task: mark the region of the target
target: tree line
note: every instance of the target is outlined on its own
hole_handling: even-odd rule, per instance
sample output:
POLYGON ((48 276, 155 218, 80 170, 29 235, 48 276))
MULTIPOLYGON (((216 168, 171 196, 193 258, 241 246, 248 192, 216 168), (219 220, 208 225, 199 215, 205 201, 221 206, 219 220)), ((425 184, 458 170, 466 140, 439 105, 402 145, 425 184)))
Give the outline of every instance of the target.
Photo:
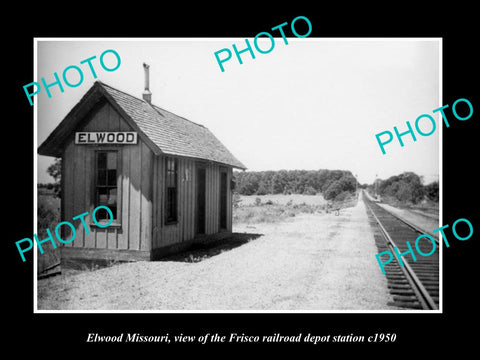
POLYGON ((421 177, 412 172, 405 172, 401 174, 392 176, 385 180, 377 179, 368 189, 370 193, 379 195, 383 197, 389 197, 401 202, 416 204, 426 199, 436 202, 439 202, 439 182, 436 181, 423 186, 421 177))
POLYGON ((355 193, 358 184, 356 179, 350 171, 340 170, 290 170, 268 171, 256 171, 234 172, 235 182, 235 189, 239 194, 244 195, 289 194, 301 194, 314 195, 318 193, 322 193, 325 199, 340 201, 355 193))

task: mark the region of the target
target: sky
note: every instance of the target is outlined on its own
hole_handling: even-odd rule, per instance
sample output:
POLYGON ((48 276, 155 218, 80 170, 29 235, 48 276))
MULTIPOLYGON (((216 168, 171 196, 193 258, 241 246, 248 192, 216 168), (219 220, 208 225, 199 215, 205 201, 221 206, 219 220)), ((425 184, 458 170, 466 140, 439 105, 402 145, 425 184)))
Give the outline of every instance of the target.
MULTIPOLYGON (((37 38, 37 67, 34 81, 40 82, 42 76, 48 84, 54 81, 54 71, 61 77, 64 69, 72 64, 81 67, 84 77, 83 82, 74 88, 65 85, 63 94, 57 86, 51 87, 51 99, 43 88, 34 98, 36 115, 37 139, 36 148, 40 145, 97 80, 140 98, 144 88, 144 62, 150 65, 150 88, 153 104, 207 127, 250 171, 303 169, 307 170, 328 169, 350 170, 361 183, 372 183, 376 177, 383 179, 409 170, 421 175, 426 183, 439 179, 440 143, 442 121, 431 111, 441 106, 441 40, 436 38, 423 39, 400 39, 288 38, 288 46, 281 37, 276 39, 273 51, 262 55, 253 47, 255 59, 247 52, 241 54, 243 65, 238 62, 232 48, 234 43, 240 51, 246 47, 245 38, 165 39, 59 39, 37 38), (397 126, 400 132, 407 130, 406 120, 414 127, 415 121, 421 114, 430 114, 437 122, 436 132, 429 136, 416 135, 416 143, 407 135, 403 137, 406 146, 401 147, 396 139, 386 146, 386 155, 382 153, 374 135, 397 126), (109 72, 100 67, 99 56, 108 49, 116 50, 122 60, 117 70, 109 72), (233 54, 231 59, 223 64, 225 71, 221 71, 213 53, 227 47, 233 54), (98 78, 94 79, 88 66, 79 62, 96 55, 92 63, 98 78)), ((53 182, 45 170, 53 161, 52 157, 38 156, 37 168, 38 182, 53 182)), ((106 67, 113 67, 117 62, 110 52, 104 56, 106 67)), ((266 38, 259 41, 260 49, 268 49, 271 41, 266 38)), ((427 122, 421 122, 420 127, 425 133, 432 128, 427 122)), ((69 78, 72 83, 79 82, 74 71, 69 71, 69 78)))

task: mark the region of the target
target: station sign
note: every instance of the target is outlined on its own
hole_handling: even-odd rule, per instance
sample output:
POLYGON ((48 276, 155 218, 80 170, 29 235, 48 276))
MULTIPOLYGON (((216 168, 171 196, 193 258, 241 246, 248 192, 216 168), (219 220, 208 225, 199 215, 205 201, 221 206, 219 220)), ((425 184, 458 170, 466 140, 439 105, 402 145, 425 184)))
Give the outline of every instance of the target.
POLYGON ((75 132, 75 144, 137 144, 137 132, 75 132))

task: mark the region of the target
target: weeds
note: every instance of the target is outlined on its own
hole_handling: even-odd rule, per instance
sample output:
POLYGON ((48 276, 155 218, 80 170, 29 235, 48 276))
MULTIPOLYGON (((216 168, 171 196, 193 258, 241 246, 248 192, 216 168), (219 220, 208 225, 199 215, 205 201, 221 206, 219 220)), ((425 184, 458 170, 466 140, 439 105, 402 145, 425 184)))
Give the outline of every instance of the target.
POLYGON ((356 196, 348 197, 344 196, 341 201, 328 202, 318 203, 318 195, 313 195, 310 197, 304 197, 300 200, 296 197, 296 203, 291 199, 284 201, 287 199, 277 199, 280 201, 272 201, 272 199, 267 197, 263 198, 259 196, 255 197, 255 201, 245 205, 234 207, 233 212, 233 223, 245 223, 249 224, 260 223, 273 223, 287 220, 301 214, 328 213, 332 211, 356 205, 357 201, 356 196))
MULTIPOLYGON (((46 196, 39 196, 39 203, 37 211, 38 216, 37 219, 37 235, 40 240, 47 238, 48 236, 46 229, 50 229, 52 233, 60 219, 60 215, 58 209, 56 209, 55 202, 46 196)), ((42 244, 43 255, 37 247, 37 270, 39 274, 45 269, 60 262, 60 255, 58 250, 53 248, 51 242, 47 242, 42 244)))
POLYGON ((323 212, 325 209, 325 205, 312 205, 304 203, 300 204, 294 204, 290 202, 286 205, 281 205, 273 203, 270 199, 265 204, 255 200, 255 204, 251 205, 242 206, 234 209, 233 220, 236 223, 270 223, 282 221, 286 219, 294 217, 302 213, 306 213, 311 214, 317 212, 323 212))

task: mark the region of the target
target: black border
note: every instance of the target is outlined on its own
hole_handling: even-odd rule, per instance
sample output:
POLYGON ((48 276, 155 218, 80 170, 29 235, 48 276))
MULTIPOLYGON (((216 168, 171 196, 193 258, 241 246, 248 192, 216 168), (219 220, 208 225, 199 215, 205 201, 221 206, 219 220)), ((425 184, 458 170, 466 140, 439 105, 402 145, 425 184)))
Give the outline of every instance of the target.
POLYGON ((4 341, 11 350, 21 351, 28 343, 33 351, 44 352, 51 347, 73 349, 77 353, 96 354, 101 348, 117 354, 132 348, 137 354, 149 349, 156 356, 169 356, 165 350, 173 350, 175 355, 184 350, 202 351, 239 350, 254 354, 261 348, 269 351, 308 350, 320 355, 325 350, 334 350, 338 355, 340 350, 366 351, 383 356, 397 350, 412 354, 431 353, 460 346, 464 353, 475 344, 475 323, 469 326, 476 311, 475 277, 479 229, 478 212, 472 211, 476 198, 476 125, 480 111, 478 86, 477 25, 474 6, 460 3, 442 4, 425 9, 406 3, 395 3, 381 8, 360 3, 353 6, 343 3, 336 9, 319 4, 273 4, 261 9, 244 3, 202 4, 198 10, 186 5, 178 12, 159 3, 118 5, 85 5, 67 11, 36 4, 18 12, 19 20, 13 25, 7 21, 2 25, 8 51, 4 56, 7 84, 4 88, 4 108, 8 113, 3 122, 7 127, 3 143, 5 168, 4 179, 9 197, 5 203, 7 219, 4 223, 7 291, 3 292, 8 304, 3 308, 9 313, 4 341), (475 228, 473 238, 464 242, 453 240, 450 248, 444 250, 444 314, 33 314, 33 258, 30 254, 23 264, 13 242, 33 234, 33 108, 29 107, 22 86, 33 80, 33 37, 233 37, 248 38, 300 15, 308 17, 313 25, 312 37, 443 37, 443 104, 451 104, 459 98, 468 98, 474 107, 474 117, 464 122, 453 120, 450 128, 443 128, 443 224, 452 224, 457 218, 468 218, 475 228), (227 335, 231 332, 264 335, 279 333, 285 335, 308 334, 351 334, 368 335, 376 332, 397 333, 396 343, 356 344, 216 344, 202 345, 170 344, 167 349, 160 344, 87 344, 85 340, 89 332, 112 334, 124 332, 158 335, 163 333, 200 335, 204 333, 217 333, 227 335))

